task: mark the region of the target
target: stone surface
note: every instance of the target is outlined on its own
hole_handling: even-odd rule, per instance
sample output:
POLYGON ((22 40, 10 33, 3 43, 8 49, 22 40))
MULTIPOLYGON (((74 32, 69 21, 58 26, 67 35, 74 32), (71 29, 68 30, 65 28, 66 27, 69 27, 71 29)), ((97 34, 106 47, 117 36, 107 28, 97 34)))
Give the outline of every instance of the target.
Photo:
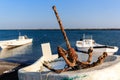
POLYGON ((16 63, 14 63, 3 61, 0 60, 0 80, 18 80, 18 70, 21 68, 27 66, 23 64, 23 65, 16 63))

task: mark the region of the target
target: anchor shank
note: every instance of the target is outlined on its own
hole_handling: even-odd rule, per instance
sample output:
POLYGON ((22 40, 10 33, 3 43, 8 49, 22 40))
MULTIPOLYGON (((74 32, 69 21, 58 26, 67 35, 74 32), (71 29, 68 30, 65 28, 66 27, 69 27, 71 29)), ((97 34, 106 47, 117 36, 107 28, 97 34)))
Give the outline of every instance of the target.
POLYGON ((61 30, 64 37, 65 42, 66 40, 66 45, 69 50, 71 47, 71 46, 67 37, 66 33, 62 24, 62 21, 61 21, 57 11, 56 6, 54 6, 52 7, 56 16, 57 20, 59 24, 59 26, 61 30))

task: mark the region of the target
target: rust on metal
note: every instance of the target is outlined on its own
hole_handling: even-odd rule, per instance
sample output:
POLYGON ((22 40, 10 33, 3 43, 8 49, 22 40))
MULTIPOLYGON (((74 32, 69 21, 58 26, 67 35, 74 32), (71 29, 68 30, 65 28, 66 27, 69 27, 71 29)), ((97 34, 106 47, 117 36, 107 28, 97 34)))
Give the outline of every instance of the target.
POLYGON ((57 49, 59 57, 63 57, 64 61, 65 59, 66 65, 64 69, 54 69, 50 67, 45 64, 42 65, 44 66, 50 70, 54 72, 59 73, 71 70, 76 70, 88 68, 96 66, 103 63, 106 57, 107 57, 107 53, 105 52, 100 56, 99 56, 97 61, 90 64, 91 60, 92 60, 93 52, 93 48, 90 47, 88 50, 88 57, 87 61, 83 62, 79 61, 78 56, 74 48, 72 48, 70 44, 65 31, 64 32, 64 28, 62 24, 62 23, 58 14, 55 6, 51 7, 53 8, 55 14, 61 30, 63 34, 64 38, 66 42, 66 47, 67 45, 68 50, 66 50, 59 46, 58 47, 57 49))
POLYGON ((64 32, 64 28, 62 24, 62 21, 61 21, 57 11, 56 6, 54 6, 52 7, 56 16, 58 22, 61 30, 63 34, 64 38, 66 42, 67 47, 68 49, 72 47, 71 46, 68 39, 65 31, 64 32))

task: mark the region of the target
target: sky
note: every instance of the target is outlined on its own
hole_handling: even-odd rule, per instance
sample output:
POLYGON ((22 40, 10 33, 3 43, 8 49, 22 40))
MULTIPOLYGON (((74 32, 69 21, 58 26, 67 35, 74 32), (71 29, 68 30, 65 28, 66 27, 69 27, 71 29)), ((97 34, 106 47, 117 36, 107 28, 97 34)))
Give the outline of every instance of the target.
POLYGON ((75 28, 79 29, 94 28, 120 28, 120 0, 0 0, 0 29, 59 29, 59 26, 56 19, 55 15, 52 9, 52 6, 55 5, 57 9, 59 15, 62 21, 64 28, 68 29, 75 28))

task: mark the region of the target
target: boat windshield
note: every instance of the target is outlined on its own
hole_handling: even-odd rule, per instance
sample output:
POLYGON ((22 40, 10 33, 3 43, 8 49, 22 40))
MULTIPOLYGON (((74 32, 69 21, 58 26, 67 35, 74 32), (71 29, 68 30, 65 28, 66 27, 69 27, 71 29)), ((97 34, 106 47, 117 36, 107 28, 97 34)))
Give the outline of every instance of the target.
POLYGON ((23 36, 26 38, 24 39, 28 39, 27 35, 23 36))
POLYGON ((83 40, 86 39, 91 39, 92 41, 92 36, 91 35, 87 35, 83 34, 83 40))

